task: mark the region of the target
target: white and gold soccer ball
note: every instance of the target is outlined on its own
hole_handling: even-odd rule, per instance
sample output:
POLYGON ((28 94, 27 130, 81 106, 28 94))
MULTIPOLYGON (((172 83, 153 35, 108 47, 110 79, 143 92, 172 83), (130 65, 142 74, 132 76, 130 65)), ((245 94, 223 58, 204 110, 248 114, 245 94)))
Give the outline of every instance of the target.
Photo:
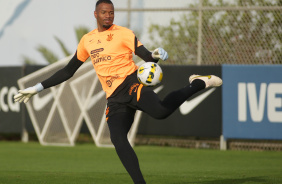
POLYGON ((151 62, 147 62, 143 64, 138 68, 137 75, 137 77, 140 83, 144 85, 145 86, 154 86, 158 84, 162 81, 163 75, 162 69, 161 68, 157 63, 151 62))

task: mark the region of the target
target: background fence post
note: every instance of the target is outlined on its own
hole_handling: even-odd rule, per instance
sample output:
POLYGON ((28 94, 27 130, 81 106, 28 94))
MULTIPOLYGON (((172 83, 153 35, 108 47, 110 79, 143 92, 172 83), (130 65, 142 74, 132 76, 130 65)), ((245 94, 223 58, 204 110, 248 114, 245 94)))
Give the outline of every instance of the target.
MULTIPOLYGON (((22 142, 27 143, 29 140, 29 136, 26 126, 26 112, 25 105, 22 103, 21 102, 20 108, 21 108, 22 124, 21 139, 22 142)), ((23 78, 24 75, 25 77, 25 71, 26 65, 23 65, 21 72, 23 78)))
POLYGON ((199 13, 198 22, 198 36, 197 51, 197 65, 201 65, 202 55, 201 57, 202 53, 201 54, 202 50, 202 43, 201 45, 202 39, 202 0, 200 0, 199 5, 199 10, 198 8, 199 13))
POLYGON ((131 0, 128 0, 128 7, 127 14, 128 12, 127 21, 127 27, 130 28, 130 23, 131 25, 130 21, 131 23, 131 0))
POLYGON ((225 139, 223 135, 221 135, 220 138, 220 150, 227 150, 227 141, 225 139))

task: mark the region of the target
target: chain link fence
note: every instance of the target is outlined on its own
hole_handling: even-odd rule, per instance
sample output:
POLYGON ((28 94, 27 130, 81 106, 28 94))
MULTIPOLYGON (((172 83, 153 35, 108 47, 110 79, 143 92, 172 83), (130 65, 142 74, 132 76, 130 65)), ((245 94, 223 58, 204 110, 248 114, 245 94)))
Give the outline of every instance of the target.
POLYGON ((160 64, 180 64, 203 65, 238 64, 282 64, 282 0, 223 0, 173 1, 153 1, 145 0, 141 2, 138 0, 128 0, 124 7, 117 5, 115 9, 117 13, 128 13, 127 26, 134 30, 136 34, 148 49, 152 50, 156 47, 160 46, 167 50, 170 56, 169 60, 160 64), (143 23, 143 27, 135 26, 143 23))

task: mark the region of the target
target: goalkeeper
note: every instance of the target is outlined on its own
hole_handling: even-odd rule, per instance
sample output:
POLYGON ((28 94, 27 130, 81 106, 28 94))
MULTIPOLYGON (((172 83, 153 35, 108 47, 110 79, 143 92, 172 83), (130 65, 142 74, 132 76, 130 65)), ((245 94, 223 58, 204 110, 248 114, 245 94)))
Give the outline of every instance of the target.
POLYGON ((140 169, 137 157, 127 138, 127 135, 133 122, 135 113, 137 109, 142 111, 157 119, 165 118, 175 111, 178 107, 192 95, 197 92, 205 88, 220 86, 223 80, 215 76, 205 76, 193 75, 189 78, 189 82, 185 87, 170 93, 161 101, 151 88, 144 87, 139 82, 137 78, 137 67, 132 59, 132 51, 142 59, 147 62, 158 62, 159 59, 166 60, 168 56, 167 52, 161 48, 155 49, 152 53, 146 49, 136 37, 132 31, 126 28, 113 24, 114 18, 114 4, 109 0, 98 0, 96 4, 94 15, 97 21, 97 28, 88 33, 83 36, 78 45, 76 52, 73 57, 66 66, 47 79, 39 83, 32 87, 22 90, 14 97, 15 101, 27 103, 32 96, 43 90, 59 84, 71 78, 80 66, 90 57, 95 70, 98 77, 106 94, 107 102, 107 106, 106 117, 111 136, 111 140, 122 163, 135 184, 142 184, 146 183, 140 169))

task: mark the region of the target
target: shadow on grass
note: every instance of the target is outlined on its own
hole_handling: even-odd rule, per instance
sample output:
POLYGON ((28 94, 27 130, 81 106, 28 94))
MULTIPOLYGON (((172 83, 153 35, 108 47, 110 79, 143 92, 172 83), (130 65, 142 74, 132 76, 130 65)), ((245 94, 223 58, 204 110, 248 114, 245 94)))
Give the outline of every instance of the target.
POLYGON ((204 181, 181 183, 174 183, 177 184, 208 184, 243 184, 254 183, 258 184, 262 183, 264 184, 269 183, 273 183, 263 177, 245 177, 247 178, 242 178, 236 179, 238 178, 228 179, 221 179, 210 181, 204 181))
POLYGON ((236 179, 238 178, 230 179, 222 179, 210 181, 198 182, 196 183, 199 184, 236 184, 253 183, 261 183, 265 184, 267 181, 268 180, 262 177, 245 177, 247 178, 242 178, 236 179))

